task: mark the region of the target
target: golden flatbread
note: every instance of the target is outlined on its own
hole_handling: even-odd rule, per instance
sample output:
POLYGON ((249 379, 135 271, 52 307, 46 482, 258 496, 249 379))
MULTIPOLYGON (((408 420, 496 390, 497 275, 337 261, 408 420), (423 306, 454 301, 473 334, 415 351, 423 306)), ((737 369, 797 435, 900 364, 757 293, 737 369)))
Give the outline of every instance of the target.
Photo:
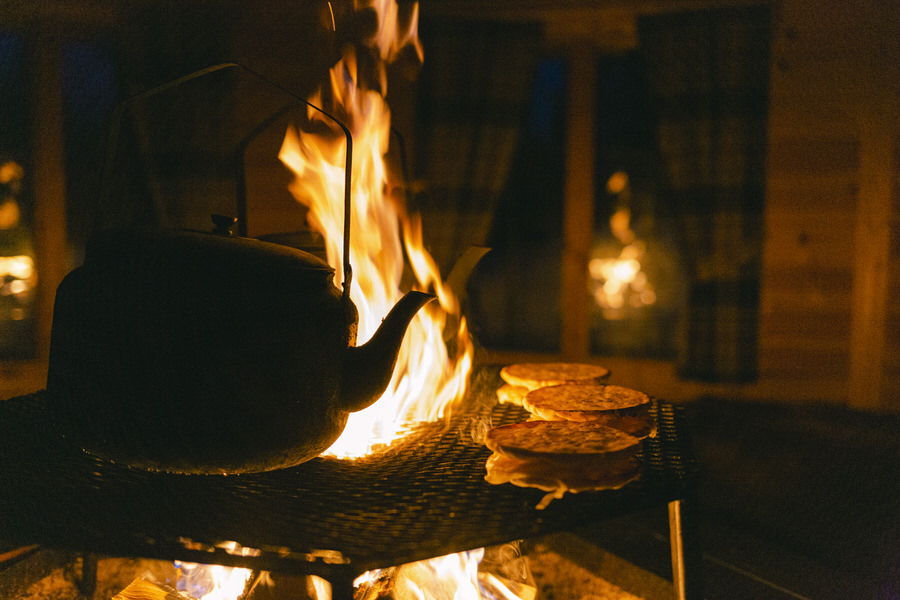
POLYGON ((577 459, 586 455, 601 455, 608 456, 619 452, 629 454, 635 453, 640 448, 640 440, 620 430, 596 422, 548 421, 537 420, 500 426, 489 430, 485 439, 485 444, 490 450, 514 458, 523 458, 536 457, 564 460, 577 459))
POLYGON ((496 392, 499 402, 515 404, 521 406, 524 398, 529 390, 527 388, 506 383, 499 388, 496 392))
POLYGON ((641 445, 638 439, 619 430, 592 422, 554 421, 530 421, 494 428, 487 433, 486 444, 493 452, 486 462, 486 481, 493 484, 510 483, 521 487, 538 488, 548 493, 535 508, 544 509, 554 498, 561 498, 564 494, 607 489, 617 489, 640 477, 640 464, 636 456, 641 445))
POLYGON ((564 384, 540 388, 530 391, 523 400, 523 407, 540 419, 555 421, 593 421, 617 428, 637 437, 645 437, 654 433, 655 423, 650 413, 651 401, 649 396, 639 391, 615 385, 579 384, 564 384))
POLYGON ((577 363, 549 362, 547 363, 523 363, 508 365, 501 369, 500 376, 508 384, 524 387, 530 390, 553 385, 558 385, 566 383, 603 383, 609 378, 610 370, 599 365, 577 363))

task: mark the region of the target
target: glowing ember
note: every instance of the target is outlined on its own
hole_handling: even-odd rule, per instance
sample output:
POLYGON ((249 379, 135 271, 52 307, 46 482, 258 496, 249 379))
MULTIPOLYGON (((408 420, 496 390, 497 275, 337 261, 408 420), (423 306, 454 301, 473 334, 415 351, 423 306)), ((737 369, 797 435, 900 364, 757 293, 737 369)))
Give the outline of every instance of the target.
MULTIPOLYGON (((463 552, 397 567, 392 589, 392 596, 398 600, 477 600, 481 598, 478 580, 478 566, 484 553, 483 548, 470 552, 463 552)), ((379 572, 367 572, 354 582, 355 587, 365 586, 367 582, 377 579, 379 572)))
MULTIPOLYGON (((350 295, 360 314, 358 344, 367 341, 392 306, 402 297, 401 282, 406 266, 404 247, 417 288, 435 292, 440 306, 429 306, 419 312, 410 326, 393 377, 384 395, 370 408, 350 415, 350 420, 342 435, 326 453, 340 457, 359 457, 401 435, 408 424, 439 419, 450 404, 464 395, 474 352, 463 317, 454 318, 456 347, 449 351, 443 337, 449 316, 459 316, 459 302, 443 283, 434 261, 423 247, 420 220, 406 215, 397 185, 390 181, 385 161, 390 139, 390 112, 384 100, 387 85, 386 68, 405 49, 412 48, 422 57, 417 35, 417 6, 405 28, 400 26, 396 1, 386 0, 378 3, 379 27, 367 50, 376 66, 370 81, 363 81, 354 49, 349 49, 330 72, 331 88, 328 95, 319 93, 309 101, 339 118, 349 129, 353 137, 351 197, 352 201, 350 261, 354 269, 350 295)), ((289 189, 297 200, 309 207, 309 223, 325 236, 328 261, 336 270, 336 280, 343 280, 342 265, 345 138, 318 112, 310 110, 307 117, 318 126, 314 133, 291 128, 287 131, 279 157, 297 176, 289 189)))
MULTIPOLYGON (((354 581, 355 592, 354 597, 358 600, 372 600, 383 597, 386 589, 390 590, 390 597, 399 600, 534 600, 536 593, 529 574, 523 577, 519 575, 514 579, 480 570, 485 554, 485 548, 457 553, 386 569, 366 572, 354 581)), ((515 557, 505 557, 506 567, 521 562, 517 551, 515 557)), ((330 600, 330 596, 317 596, 315 600, 330 600)))
MULTIPOLYGON (((178 590, 186 593, 197 600, 232 600, 241 597, 250 578, 252 573, 251 569, 226 567, 219 565, 206 565, 177 561, 175 565, 179 572, 179 578, 176 585, 178 590)), ((226 548, 229 552, 241 555, 248 555, 252 553, 249 549, 244 549, 234 542, 227 542, 221 545, 226 548)))

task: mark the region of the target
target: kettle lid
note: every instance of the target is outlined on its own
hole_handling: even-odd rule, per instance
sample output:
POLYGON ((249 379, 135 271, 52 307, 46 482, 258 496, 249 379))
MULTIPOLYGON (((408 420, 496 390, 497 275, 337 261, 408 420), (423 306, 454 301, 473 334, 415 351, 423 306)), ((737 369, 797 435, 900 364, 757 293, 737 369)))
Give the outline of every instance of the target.
POLYGON ((291 247, 250 238, 226 236, 207 232, 149 227, 128 227, 105 230, 96 234, 87 243, 84 266, 102 269, 111 275, 130 274, 151 269, 155 272, 182 273, 203 278, 210 276, 238 282, 242 285, 256 281, 280 284, 332 278, 335 270, 318 256, 291 247))

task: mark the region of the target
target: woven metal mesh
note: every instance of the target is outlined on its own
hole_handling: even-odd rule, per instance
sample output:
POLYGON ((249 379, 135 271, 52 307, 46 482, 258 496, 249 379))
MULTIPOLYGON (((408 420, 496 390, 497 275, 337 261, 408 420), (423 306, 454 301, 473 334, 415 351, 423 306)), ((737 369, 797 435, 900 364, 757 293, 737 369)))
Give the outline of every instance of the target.
POLYGON ((356 571, 399 564, 454 552, 574 528, 587 522, 682 497, 692 482, 694 467, 679 408, 654 400, 652 412, 658 423, 658 436, 644 440, 641 453, 645 470, 639 480, 622 489, 569 495, 541 510, 534 509, 545 493, 508 485, 490 485, 484 481, 484 463, 490 453, 480 442, 487 427, 526 420, 528 415, 518 406, 493 404, 491 394, 485 393, 444 423, 423 424, 384 451, 359 460, 316 459, 292 468, 267 473, 234 475, 180 475, 149 472, 95 458, 71 446, 54 433, 43 392, 0 402, 0 540, 14 543, 32 543, 124 555, 196 560, 190 549, 230 540, 262 551, 260 557, 222 560, 217 554, 208 560, 297 571, 297 557, 318 550, 338 551, 356 571))

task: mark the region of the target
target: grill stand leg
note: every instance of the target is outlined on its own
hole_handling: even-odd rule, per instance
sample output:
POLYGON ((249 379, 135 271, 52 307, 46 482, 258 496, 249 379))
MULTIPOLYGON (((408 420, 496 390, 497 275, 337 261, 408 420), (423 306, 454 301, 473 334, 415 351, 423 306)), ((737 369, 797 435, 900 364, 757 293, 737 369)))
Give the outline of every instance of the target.
POLYGON ((668 510, 673 578, 676 600, 702 600, 702 593, 701 563, 702 557, 699 544, 698 520, 696 513, 696 501, 692 498, 686 498, 668 502, 668 510))
POLYGON ((80 593, 83 597, 89 598, 93 597, 95 591, 97 586, 97 575, 98 559, 96 555, 92 553, 85 553, 82 557, 82 572, 81 577, 77 582, 77 586, 80 593))
POLYGON ((328 578, 331 585, 331 596, 332 600, 353 600, 354 594, 353 582, 356 577, 348 571, 333 574, 328 578))

